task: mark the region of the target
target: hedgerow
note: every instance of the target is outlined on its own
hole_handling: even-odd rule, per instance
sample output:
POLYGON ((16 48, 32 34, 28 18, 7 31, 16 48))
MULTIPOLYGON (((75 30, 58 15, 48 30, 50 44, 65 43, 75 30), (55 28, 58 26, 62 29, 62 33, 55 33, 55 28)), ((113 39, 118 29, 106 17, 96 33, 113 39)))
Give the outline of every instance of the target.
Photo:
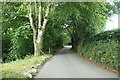
POLYGON ((112 68, 116 71, 118 71, 118 68, 120 65, 118 61, 120 60, 118 60, 119 58, 120 48, 119 43, 120 45, 120 29, 117 30, 107 31, 93 36, 89 39, 84 42, 85 44, 81 46, 79 46, 78 50, 80 54, 81 55, 82 55, 87 58, 94 61, 94 62, 101 63, 107 65, 107 67, 112 68))

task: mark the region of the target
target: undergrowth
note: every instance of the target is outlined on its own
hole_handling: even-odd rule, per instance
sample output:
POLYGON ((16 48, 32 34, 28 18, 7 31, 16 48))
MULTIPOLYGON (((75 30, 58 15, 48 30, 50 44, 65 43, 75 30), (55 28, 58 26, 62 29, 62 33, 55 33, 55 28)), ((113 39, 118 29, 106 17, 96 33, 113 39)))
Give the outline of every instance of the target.
POLYGON ((28 56, 24 59, 23 60, 21 59, 22 60, 13 61, 9 63, 3 63, 2 65, 2 69, 1 67, 0 71, 2 71, 2 76, 3 80, 6 78, 29 78, 29 76, 23 74, 26 72, 30 70, 31 70, 31 66, 37 66, 35 65, 43 61, 44 61, 44 57, 49 57, 52 55, 44 55, 42 56, 28 56))

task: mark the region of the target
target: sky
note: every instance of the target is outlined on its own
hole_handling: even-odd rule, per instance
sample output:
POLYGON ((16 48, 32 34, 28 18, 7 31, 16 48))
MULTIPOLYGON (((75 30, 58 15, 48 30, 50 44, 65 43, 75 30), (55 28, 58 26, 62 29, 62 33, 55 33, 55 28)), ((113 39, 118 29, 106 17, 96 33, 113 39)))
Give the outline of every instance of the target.
POLYGON ((118 28, 118 16, 119 15, 116 14, 112 15, 107 21, 106 20, 105 31, 114 29, 118 28))

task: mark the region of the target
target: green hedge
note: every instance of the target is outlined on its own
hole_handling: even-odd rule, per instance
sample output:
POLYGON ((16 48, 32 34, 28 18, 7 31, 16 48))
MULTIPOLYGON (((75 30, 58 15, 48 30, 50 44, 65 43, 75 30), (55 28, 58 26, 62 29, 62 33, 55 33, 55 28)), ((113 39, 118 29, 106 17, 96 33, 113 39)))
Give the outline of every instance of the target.
POLYGON ((81 55, 82 55, 87 58, 94 61, 94 62, 106 64, 109 68, 112 68, 116 71, 118 71, 118 66, 120 66, 119 61, 118 63, 119 59, 118 61, 119 58, 120 48, 119 44, 120 46, 120 29, 116 30, 110 31, 107 31, 103 33, 98 34, 94 36, 87 40, 86 40, 87 42, 85 43, 84 41, 85 45, 79 46, 78 50, 80 54, 81 55))

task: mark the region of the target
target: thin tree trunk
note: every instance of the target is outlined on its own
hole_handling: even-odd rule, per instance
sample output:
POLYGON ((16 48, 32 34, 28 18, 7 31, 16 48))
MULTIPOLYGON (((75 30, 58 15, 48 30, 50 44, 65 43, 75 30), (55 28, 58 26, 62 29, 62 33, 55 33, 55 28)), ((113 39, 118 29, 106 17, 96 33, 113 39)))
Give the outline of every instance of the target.
POLYGON ((72 49, 76 51, 77 51, 79 43, 79 38, 78 37, 77 30, 75 29, 73 29, 72 38, 72 49))
POLYGON ((31 27, 33 31, 33 38, 34 50, 34 54, 36 54, 36 48, 37 50, 36 41, 36 36, 37 36, 36 32, 37 34, 33 21, 32 11, 31 4, 29 6, 29 18, 31 27))

